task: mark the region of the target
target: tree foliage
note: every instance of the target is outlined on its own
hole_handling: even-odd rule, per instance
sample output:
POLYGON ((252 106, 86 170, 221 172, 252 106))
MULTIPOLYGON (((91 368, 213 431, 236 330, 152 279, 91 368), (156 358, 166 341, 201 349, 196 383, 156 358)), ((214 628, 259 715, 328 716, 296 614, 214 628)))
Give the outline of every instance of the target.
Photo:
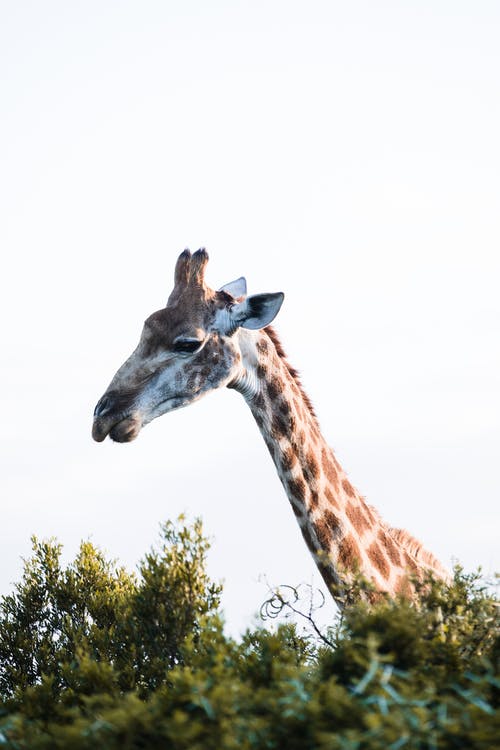
MULTIPOLYGON (((193 527, 164 525, 161 548, 148 553, 134 577, 106 559, 94 546, 84 543, 74 562, 64 568, 60 561, 60 545, 34 541, 34 552, 14 593, 3 598, 0 607, 0 746, 20 750, 154 749, 224 750, 272 748, 291 750, 372 750, 480 748, 491 750, 499 745, 498 604, 478 576, 456 571, 454 584, 427 583, 418 609, 403 601, 383 601, 371 606, 360 603, 349 608, 327 633, 303 632, 294 623, 252 629, 237 641, 225 635, 219 608, 220 588, 208 578, 205 566, 208 545, 198 521, 193 527)), ((272 613, 301 606, 293 589, 285 588, 273 595, 272 613)))
POLYGON ((111 562, 91 542, 83 542, 74 561, 65 568, 61 563, 61 544, 32 538, 33 556, 25 562, 23 575, 13 594, 3 597, 0 607, 0 693, 8 698, 19 694, 49 678, 54 696, 92 692, 102 683, 106 687, 111 679, 114 691, 136 690, 141 698, 165 682, 168 671, 182 660, 181 647, 187 636, 198 636, 203 616, 214 612, 219 605, 220 587, 210 581, 205 570, 205 560, 209 542, 203 537, 200 520, 191 527, 177 527, 169 521, 161 527, 161 548, 151 550, 140 564, 137 577, 111 562), (85 663, 89 671, 79 668, 85 663))

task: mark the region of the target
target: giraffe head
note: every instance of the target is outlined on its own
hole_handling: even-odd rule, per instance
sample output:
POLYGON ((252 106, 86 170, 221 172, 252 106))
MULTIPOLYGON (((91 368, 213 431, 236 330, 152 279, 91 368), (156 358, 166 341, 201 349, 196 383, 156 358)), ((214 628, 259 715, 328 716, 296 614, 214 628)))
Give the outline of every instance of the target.
POLYGON ((175 284, 166 307, 151 314, 145 322, 138 346, 117 372, 95 409, 92 434, 95 441, 103 441, 108 434, 116 442, 128 442, 134 439, 145 424, 166 413, 194 402, 210 391, 225 386, 233 386, 245 378, 242 349, 244 343, 241 329, 259 329, 269 325, 279 311, 284 297, 282 293, 254 295, 246 298, 246 281, 241 278, 214 291, 205 284, 204 275, 209 255, 202 248, 193 254, 186 250, 179 256, 175 270, 175 284))

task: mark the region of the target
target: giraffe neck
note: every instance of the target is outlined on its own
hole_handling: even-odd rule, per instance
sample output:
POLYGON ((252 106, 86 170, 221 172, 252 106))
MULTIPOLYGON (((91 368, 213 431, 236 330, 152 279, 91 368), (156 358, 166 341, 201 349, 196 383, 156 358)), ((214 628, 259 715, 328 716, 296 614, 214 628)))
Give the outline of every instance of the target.
POLYGON ((271 328, 256 332, 244 332, 241 338, 242 364, 241 377, 231 385, 245 397, 266 443, 307 545, 325 582, 340 606, 344 605, 354 575, 357 571, 374 584, 376 589, 393 595, 409 589, 408 574, 418 574, 420 566, 416 558, 382 521, 351 484, 322 435, 310 402, 300 386, 296 373, 289 365, 271 328))

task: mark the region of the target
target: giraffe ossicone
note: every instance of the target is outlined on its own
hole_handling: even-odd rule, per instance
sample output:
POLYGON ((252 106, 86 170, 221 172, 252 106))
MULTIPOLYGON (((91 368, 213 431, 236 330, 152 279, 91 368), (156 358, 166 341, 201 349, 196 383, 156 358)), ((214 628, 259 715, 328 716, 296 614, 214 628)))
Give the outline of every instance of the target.
POLYGON ((136 438, 143 426, 167 412, 189 405, 211 391, 224 387, 240 391, 249 406, 266 443, 305 540, 326 583, 339 605, 343 606, 354 576, 358 572, 371 582, 377 591, 412 596, 412 577, 421 578, 427 573, 446 580, 449 575, 436 558, 406 531, 389 527, 351 484, 322 435, 311 402, 303 390, 296 371, 289 363, 271 324, 278 313, 284 298, 282 292, 247 296, 246 283, 242 277, 213 291, 204 281, 208 255, 203 248, 192 254, 186 249, 178 258, 175 269, 173 290, 165 307, 151 314, 145 322, 138 346, 117 372, 95 408, 92 435, 99 443, 108 436, 116 442, 129 442, 136 438))

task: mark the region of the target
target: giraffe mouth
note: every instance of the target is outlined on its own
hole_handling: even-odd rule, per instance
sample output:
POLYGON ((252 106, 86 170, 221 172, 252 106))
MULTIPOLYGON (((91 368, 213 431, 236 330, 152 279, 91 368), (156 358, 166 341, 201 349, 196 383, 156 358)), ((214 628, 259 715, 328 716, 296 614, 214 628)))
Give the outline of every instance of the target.
POLYGON ((122 443, 130 442, 136 438, 143 427, 157 417, 171 411, 188 405, 193 399, 181 394, 161 400, 151 411, 144 413, 140 411, 115 413, 111 414, 105 410, 100 414, 97 405, 92 428, 92 437, 97 442, 103 442, 108 435, 112 441, 122 443))
POLYGON ((94 420, 92 430, 92 437, 97 442, 102 442, 108 435, 112 441, 121 443, 130 442, 137 437, 142 427, 142 421, 137 413, 128 415, 117 420, 112 420, 96 417, 94 420))

